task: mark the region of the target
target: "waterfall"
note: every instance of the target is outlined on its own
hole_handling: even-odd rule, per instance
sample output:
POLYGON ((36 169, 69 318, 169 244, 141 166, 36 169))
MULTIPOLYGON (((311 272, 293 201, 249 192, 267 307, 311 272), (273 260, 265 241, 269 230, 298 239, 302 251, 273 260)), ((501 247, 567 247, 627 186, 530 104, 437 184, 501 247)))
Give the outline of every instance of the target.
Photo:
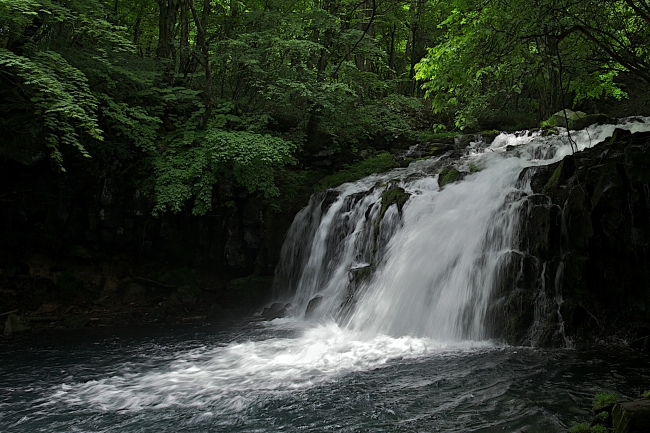
MULTIPOLYGON (((334 321, 355 331, 377 335, 429 337, 442 341, 479 340, 487 338, 486 318, 494 289, 499 283, 499 271, 510 254, 516 253, 521 206, 526 195, 530 193, 529 179, 519 179, 523 168, 556 162, 572 152, 567 132, 563 130, 558 135, 546 137, 540 132, 501 133, 490 145, 480 140, 470 143, 461 157, 451 160, 448 154, 412 163, 407 167, 368 177, 311 197, 310 203, 297 215, 285 240, 274 284, 274 298, 292 303, 292 311, 295 316, 309 316, 310 320, 334 321), (438 174, 441 168, 452 163, 466 176, 462 181, 439 187, 438 174)), ((571 138, 580 150, 593 146, 611 136, 615 128, 635 131, 650 130, 650 119, 622 119, 617 125, 593 125, 583 131, 571 131, 571 138)))

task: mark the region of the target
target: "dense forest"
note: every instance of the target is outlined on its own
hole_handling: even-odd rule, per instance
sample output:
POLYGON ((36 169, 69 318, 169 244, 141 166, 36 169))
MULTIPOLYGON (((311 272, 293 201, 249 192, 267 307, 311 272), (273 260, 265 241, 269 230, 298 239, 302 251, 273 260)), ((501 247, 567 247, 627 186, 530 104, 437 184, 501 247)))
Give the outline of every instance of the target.
MULTIPOLYGON (((247 280, 237 289, 251 302, 266 294, 288 225, 311 193, 409 162, 397 160, 390 154, 417 143, 479 131, 512 130, 538 127, 562 108, 619 116, 650 113, 650 5, 644 0, 544 0, 533 2, 517 0, 318 0, 0 0, 0 165, 1 275, 15 292, 20 274, 28 278, 26 294, 56 285, 97 297, 110 288, 126 293, 137 274, 164 287, 215 285, 193 279, 195 267, 212 268, 218 281, 253 275, 267 278, 262 281, 247 280), (144 257, 181 268, 179 278, 163 278, 160 273, 123 268, 144 257), (92 271, 88 279, 74 266, 110 261, 113 270, 92 271), (33 258, 44 252, 50 259, 33 258)), ((1 309, 6 312, 28 302, 7 294, 1 309)), ((34 294, 33 310, 45 299, 34 294)))
POLYGON ((112 0, 108 1, 2 0, 0 7, 0 54, 3 154, 21 158, 42 158, 45 154, 34 143, 44 143, 55 168, 62 171, 75 159, 87 158, 95 171, 117 160, 121 166, 144 165, 151 171, 147 191, 155 199, 154 213, 191 208, 194 214, 204 214, 213 207, 214 185, 228 181, 269 198, 279 195, 276 180, 281 170, 315 155, 357 154, 363 150, 384 150, 396 139, 417 140, 425 133, 472 129, 531 127, 563 107, 579 107, 587 111, 604 110, 603 102, 639 96, 650 82, 650 6, 643 0, 597 1, 492 1, 382 0, 274 1, 112 0))

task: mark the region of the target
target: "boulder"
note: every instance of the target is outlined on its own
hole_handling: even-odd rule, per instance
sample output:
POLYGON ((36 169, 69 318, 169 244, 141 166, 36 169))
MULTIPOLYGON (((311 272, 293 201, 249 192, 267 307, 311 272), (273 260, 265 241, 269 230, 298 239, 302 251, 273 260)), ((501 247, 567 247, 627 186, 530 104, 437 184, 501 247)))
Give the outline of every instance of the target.
POLYGON ((15 333, 25 332, 30 330, 30 323, 28 319, 19 316, 15 314, 9 314, 5 323, 4 332, 4 336, 9 336, 15 333))
POLYGON ((551 116, 547 121, 543 122, 543 126, 551 127, 558 126, 564 127, 573 130, 583 129, 593 124, 599 123, 598 124, 607 122, 609 119, 606 115, 600 114, 587 114, 581 111, 575 111, 567 109, 568 110, 561 110, 551 116))
POLYGON ((264 309, 261 315, 265 320, 269 321, 273 320, 277 318, 281 318, 286 316, 287 312, 291 305, 290 303, 285 304, 279 303, 274 303, 269 307, 264 309))
POLYGON ((443 188, 445 185, 462 180, 465 176, 465 174, 459 171, 455 167, 449 166, 442 169, 439 174, 438 183, 440 188, 443 188))
POLYGON ((613 424, 615 433, 638 433, 650 431, 650 399, 639 400, 626 402, 616 404, 612 411, 613 424))
POLYGON ((322 302, 322 296, 318 295, 310 300, 306 308, 305 313, 305 319, 309 319, 313 316, 315 311, 322 302))

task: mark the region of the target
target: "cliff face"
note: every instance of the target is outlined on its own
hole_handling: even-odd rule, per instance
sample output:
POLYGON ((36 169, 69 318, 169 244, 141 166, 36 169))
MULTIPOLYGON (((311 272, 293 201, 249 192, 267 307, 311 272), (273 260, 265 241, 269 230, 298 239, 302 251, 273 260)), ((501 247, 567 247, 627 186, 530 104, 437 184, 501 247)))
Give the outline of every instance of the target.
MULTIPOLYGON (((69 164, 67 173, 55 173, 47 160, 30 165, 0 156, 0 315, 14 310, 20 315, 65 319, 68 315, 77 313, 121 323, 146 315, 153 321, 160 321, 150 312, 159 305, 163 316, 179 316, 205 315, 214 303, 226 308, 253 305, 268 295, 272 275, 284 235, 292 217, 272 211, 264 200, 228 185, 219 185, 215 195, 215 210, 202 217, 193 216, 188 212, 152 217, 152 200, 147 194, 147 168, 120 166, 118 162, 106 167, 81 162, 69 164), (247 283, 248 291, 238 289, 236 284, 227 285, 229 279, 254 274, 263 276, 247 283), (125 320, 115 317, 127 311, 125 320)), ((0 329, 7 318, 4 314, 0 319, 0 329)))
POLYGON ((527 169, 521 174, 520 183, 529 182, 533 193, 523 198, 521 214, 522 221, 519 250, 506 258, 502 282, 495 296, 493 332, 506 338, 510 343, 546 346, 568 346, 620 340, 643 347, 650 332, 649 308, 650 292, 650 133, 631 134, 617 129, 610 141, 567 157, 552 165, 527 169))

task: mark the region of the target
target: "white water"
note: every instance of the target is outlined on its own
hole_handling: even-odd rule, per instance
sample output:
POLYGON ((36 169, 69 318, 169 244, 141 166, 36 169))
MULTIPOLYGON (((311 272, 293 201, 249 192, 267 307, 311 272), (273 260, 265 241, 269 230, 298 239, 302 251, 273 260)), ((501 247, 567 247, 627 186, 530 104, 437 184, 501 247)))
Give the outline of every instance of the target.
POLYGON ((380 367, 391 361, 431 355, 441 356, 477 350, 492 346, 488 343, 467 343, 453 344, 438 342, 431 339, 408 337, 393 338, 383 335, 368 336, 340 328, 334 323, 312 326, 298 319, 277 319, 271 324, 265 324, 273 334, 268 338, 243 341, 215 347, 205 347, 168 354, 174 359, 161 367, 139 366, 133 363, 117 366, 120 370, 116 375, 82 383, 63 383, 45 403, 44 407, 61 401, 74 407, 83 407, 110 412, 171 409, 181 407, 207 408, 203 416, 233 415, 269 398, 307 388, 333 379, 342 374, 380 367), (299 333, 298 337, 275 337, 282 332, 299 333))
MULTIPOLYGON (((294 315, 302 316, 310 299, 319 296, 323 297, 313 316, 325 321, 334 320, 355 331, 397 337, 405 335, 432 338, 442 341, 482 340, 486 338, 485 318, 492 290, 498 282, 498 272, 518 236, 519 207, 522 203, 521 197, 531 192, 528 184, 517 180, 524 167, 554 163, 573 152, 565 130, 559 136, 543 137, 538 133, 500 134, 487 149, 480 143, 473 143, 459 165, 467 171, 471 164, 483 169, 440 191, 436 177, 427 173, 438 172, 441 167, 436 158, 411 164, 408 169, 399 169, 338 187, 338 198, 323 213, 322 196, 315 196, 305 210, 297 216, 287 238, 275 284, 276 294, 293 293, 294 315), (411 195, 400 216, 395 204, 389 208, 376 231, 382 193, 389 185, 401 187, 411 195), (358 268, 372 263, 373 276, 360 284, 355 277, 358 268), (285 278, 290 268, 294 278, 285 278)), ((593 146, 611 136, 616 127, 636 132, 650 130, 649 118, 623 120, 617 125, 593 125, 585 130, 570 132, 578 151, 593 146)))
MULTIPOLYGON (((501 258, 511 249, 517 233, 517 180, 522 167, 553 162, 572 152, 564 136, 545 138, 535 135, 502 134, 486 149, 476 142, 461 163, 478 165, 484 169, 440 190, 435 176, 425 175, 438 170, 435 159, 414 163, 409 167, 341 186, 331 206, 321 206, 324 196, 313 197, 308 207, 299 213, 288 235, 276 281, 276 293, 293 304, 294 317, 265 324, 269 332, 265 337, 173 353, 168 361, 156 367, 116 366, 115 373, 84 382, 66 381, 55 389, 44 405, 63 402, 71 406, 97 408, 106 411, 136 411, 177 407, 204 407, 206 417, 243 412, 260 401, 333 380, 349 372, 370 370, 401 359, 479 350, 492 346, 486 339, 484 323, 489 297, 495 284, 501 258), (381 204, 381 194, 388 184, 399 185, 412 195, 400 214, 393 204, 377 227, 381 204), (317 295, 324 297, 312 322, 302 320, 308 301, 317 295), (371 278, 359 285, 354 274, 369 267, 375 270, 371 278), (517 146, 508 152, 506 146, 517 146)), ((612 134, 614 126, 597 126, 572 134, 580 150, 596 144, 612 134)), ((650 130, 650 118, 643 123, 628 121, 616 126, 632 130, 650 130)), ((527 192, 527 184, 519 187, 527 192)))

